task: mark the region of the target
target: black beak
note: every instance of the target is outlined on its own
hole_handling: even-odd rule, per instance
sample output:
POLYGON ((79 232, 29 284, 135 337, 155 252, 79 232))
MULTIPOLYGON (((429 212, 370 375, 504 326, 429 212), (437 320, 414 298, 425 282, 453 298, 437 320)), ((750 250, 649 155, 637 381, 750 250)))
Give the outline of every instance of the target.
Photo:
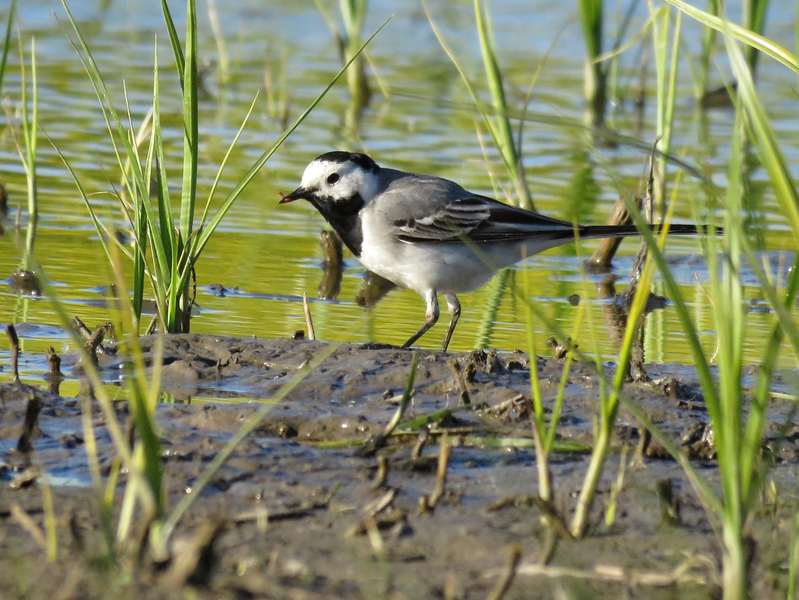
POLYGON ((286 196, 280 193, 281 197, 279 204, 289 203, 299 199, 307 199, 311 194, 311 190, 301 187, 299 187, 286 196))

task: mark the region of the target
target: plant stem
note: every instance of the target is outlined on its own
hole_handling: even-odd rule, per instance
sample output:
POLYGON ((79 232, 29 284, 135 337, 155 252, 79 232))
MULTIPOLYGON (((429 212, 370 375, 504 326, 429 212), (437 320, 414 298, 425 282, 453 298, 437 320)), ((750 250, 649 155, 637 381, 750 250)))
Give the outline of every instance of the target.
POLYGON ((748 584, 749 576, 742 534, 739 523, 733 520, 724 522, 723 529, 723 572, 722 576, 723 586, 723 600, 746 600, 749 596, 749 588, 748 584))

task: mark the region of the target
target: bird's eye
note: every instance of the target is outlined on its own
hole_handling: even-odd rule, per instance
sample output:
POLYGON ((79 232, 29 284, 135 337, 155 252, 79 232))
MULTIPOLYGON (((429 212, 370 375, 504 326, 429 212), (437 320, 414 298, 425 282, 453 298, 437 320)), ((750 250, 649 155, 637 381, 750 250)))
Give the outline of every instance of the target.
POLYGON ((329 175, 326 180, 329 185, 333 185, 339 181, 340 177, 341 176, 337 173, 332 173, 334 174, 329 175))

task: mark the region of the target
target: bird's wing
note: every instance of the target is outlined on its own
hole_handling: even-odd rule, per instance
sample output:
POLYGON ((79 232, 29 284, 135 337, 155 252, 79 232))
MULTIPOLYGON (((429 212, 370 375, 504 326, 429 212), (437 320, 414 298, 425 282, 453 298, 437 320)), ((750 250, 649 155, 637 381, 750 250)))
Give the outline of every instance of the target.
POLYGON ((393 181, 382 194, 379 203, 374 209, 381 213, 381 219, 395 237, 403 242, 424 243, 451 243, 462 242, 465 238, 476 243, 495 241, 510 241, 528 239, 539 235, 547 239, 573 236, 573 225, 569 223, 501 203, 493 199, 468 192, 460 186, 450 181, 434 177, 416 176, 404 176, 393 181))
POLYGON ((573 237, 574 231, 572 223, 551 218, 519 208, 507 205, 487 197, 471 193, 452 181, 437 177, 411 174, 382 168, 384 187, 375 203, 366 209, 378 213, 380 221, 398 240, 411 243, 461 243, 466 239, 476 243, 495 241, 515 241, 539 236, 544 239, 573 237))
POLYGON ((459 241, 464 235, 469 237, 490 218, 490 207, 483 201, 476 198, 467 198, 449 202, 426 214, 420 214, 392 220, 391 225, 397 238, 407 242, 452 242, 459 241))

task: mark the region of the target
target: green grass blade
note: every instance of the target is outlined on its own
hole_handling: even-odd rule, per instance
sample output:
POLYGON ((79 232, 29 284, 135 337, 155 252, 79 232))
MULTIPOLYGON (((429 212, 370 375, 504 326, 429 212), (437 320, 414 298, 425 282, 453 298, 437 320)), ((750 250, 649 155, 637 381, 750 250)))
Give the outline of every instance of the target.
MULTIPOLYGON (((132 162, 129 155, 124 163, 123 161, 114 134, 115 127, 112 124, 112 119, 104 103, 102 93, 98 85, 93 76, 93 73, 89 64, 71 38, 67 37, 73 49, 78 56, 95 92, 104 120, 109 138, 112 143, 112 148, 119 168, 122 175, 122 184, 127 193, 130 198, 136 198, 138 188, 136 183, 132 181, 128 173, 132 168, 132 162)), ((133 228, 133 224, 130 204, 126 201, 122 195, 118 195, 123 210, 128 218, 131 228, 133 228)))
MULTIPOLYGON (((480 114, 491 137, 494 145, 499 151, 507 170, 514 182, 520 202, 527 205, 529 209, 533 208, 527 187, 523 182, 522 175, 516 175, 519 171, 518 160, 508 156, 503 148, 510 147, 515 155, 515 150, 512 133, 504 137, 497 122, 503 122, 507 124, 510 112, 504 102, 499 98, 492 97, 496 103, 487 109, 480 100, 476 90, 469 80, 465 70, 456 56, 446 42, 434 19, 425 0, 422 4, 431 27, 443 50, 448 56, 458 72, 472 99, 474 106, 480 114)), ((481 47, 486 46, 483 52, 484 62, 488 79, 492 80, 491 72, 499 73, 494 53, 493 64, 497 71, 492 70, 491 48, 493 44, 489 40, 488 28, 485 23, 478 0, 474 0, 481 47)), ((496 79, 488 85, 497 86, 496 79)), ((501 88, 501 79, 498 85, 501 88)))
POLYGON ((24 146, 17 144, 17 149, 23 164, 27 179, 31 177, 29 159, 27 152, 27 146, 30 130, 28 100, 28 87, 23 40, 20 34, 18 38, 18 49, 20 61, 20 78, 21 80, 20 99, 22 118, 22 135, 24 146))
MULTIPOLYGON (((546 453, 549 454, 552 450, 556 442, 556 437, 565 394, 566 387, 570 381, 568 377, 573 360, 573 353, 569 352, 565 359, 552 410, 550 419, 543 442, 546 453)), ((531 361, 531 369, 538 369, 534 361, 531 361)), ((541 421, 543 424, 543 415, 541 415, 541 421)), ((536 415, 537 420, 540 415, 536 415)), ((542 404, 539 398, 539 404, 542 404)), ((540 398, 540 390, 538 394, 540 398)))
MULTIPOLYGON (((61 159, 71 176, 88 211, 93 224, 97 233, 100 238, 103 249, 111 265, 114 260, 110 251, 109 242, 114 244, 118 250, 125 254, 131 261, 135 257, 98 218, 80 181, 77 175, 69 162, 52 140, 44 133, 45 136, 61 159)), ((163 314, 163 308, 159 302, 159 297, 156 298, 159 314, 163 314)), ((156 288, 157 282, 150 276, 151 285, 156 288)), ((136 251, 141 252, 141 245, 135 244, 136 251)))
POLYGON ((80 30, 77 25, 72 14, 67 5, 65 0, 61 2, 86 57, 79 56, 89 74, 96 91, 109 114, 119 137, 125 147, 126 152, 131 161, 131 166, 134 176, 134 183, 143 198, 149 197, 149 182, 144 182, 137 153, 132 146, 123 124, 115 108, 98 67, 80 30))
POLYGON ((335 36, 339 36, 337 25, 335 19, 327 8, 321 0, 313 0, 315 5, 317 9, 320 13, 331 32, 335 36))
POLYGON ((762 454, 761 445, 767 418, 766 412, 770 403, 768 392, 770 376, 766 379, 765 373, 774 374, 780 341, 786 336, 793 349, 795 357, 799 358, 799 329, 789 311, 795 298, 799 277, 791 271, 789 287, 784 299, 780 299, 775 288, 769 280, 759 263, 748 241, 743 237, 742 243, 745 254, 765 296, 778 319, 777 329, 780 333, 779 340, 772 340, 774 347, 767 349, 763 362, 759 366, 762 374, 761 378, 766 385, 755 397, 751 404, 740 454, 741 464, 741 493, 744 500, 744 509, 747 513, 756 500, 760 488, 756 483, 763 478, 758 476, 754 469, 762 454))
POLYGON ((8 55, 10 50, 11 36, 16 7, 16 0, 12 0, 11 4, 9 8, 9 12, 3 45, 2 54, 0 57, 0 93, 2 92, 2 88, 7 62, 8 55))
POLYGON ((620 399, 630 413, 651 432, 653 436, 672 456, 683 468, 693 488, 711 520, 710 523, 718 533, 718 521, 712 517, 717 517, 723 514, 723 505, 713 492, 704 478, 700 476, 685 454, 674 444, 672 440, 653 424, 647 415, 633 400, 621 394, 620 399))
POLYGON ((192 232, 196 197, 198 158, 198 101, 197 56, 197 24, 195 0, 187 0, 187 17, 185 59, 183 79, 184 157, 182 191, 180 210, 180 236, 185 244, 192 232))
POLYGON ((729 35, 725 36, 725 43, 733 73, 738 83, 739 96, 748 116, 748 124, 754 135, 752 136, 762 164, 769 173, 775 195, 793 232, 795 242, 799 245, 799 196, 790 176, 790 172, 770 122, 757 95, 751 73, 741 50, 730 37, 734 35, 733 24, 730 24, 729 35))
POLYGON ((260 94, 256 93, 252 103, 235 136, 228 148, 221 162, 210 191, 203 212, 202 217, 198 226, 198 233, 204 229, 211 204, 223 172, 231 154, 251 116, 258 98, 260 94))
MULTIPOLYGON (((61 0, 63 6, 85 56, 81 54, 73 44, 83 65, 87 72, 97 95, 105 118, 111 139, 115 139, 113 133, 115 129, 123 145, 133 175, 130 189, 131 197, 135 199, 137 194, 141 199, 149 199, 149 182, 144 179, 137 149, 132 143, 114 106, 105 83, 87 44, 65 1, 61 0)), ((154 232, 150 239, 157 269, 154 275, 156 281, 162 280, 166 265, 163 246, 158 235, 154 232)), ((156 221, 152 214, 152 209, 149 202, 144 201, 143 206, 147 212, 148 225, 153 228, 156 221)), ((116 144, 114 142, 114 148, 120 170, 127 183, 129 181, 116 144)))
POLYGON ((362 51, 390 20, 393 17, 388 17, 360 47, 357 52, 353 55, 320 94, 300 116, 255 163, 230 193, 209 223, 207 228, 195 237, 195 244, 190 256, 194 262, 199 257, 214 231, 243 190, 255 176, 263 165, 282 144, 285 140, 305 119, 310 113, 321 101, 362 51))
MULTIPOLYGON (((760 415, 764 415, 771 400, 770 392, 772 378, 776 368, 779 351, 784 335, 783 321, 781 317, 772 331, 770 338, 765 347, 765 353, 760 365, 758 379, 750 413, 756 412, 760 415)), ((799 292, 799 254, 797 254, 787 284, 782 304, 787 308, 792 307, 799 292)), ((749 418, 747 422, 744 436, 745 444, 753 448, 762 438, 765 420, 759 415, 757 418, 749 418)), ((756 484, 749 484, 750 494, 746 500, 751 506, 755 500, 757 489, 756 484)), ((742 471, 745 475, 752 465, 742 464, 742 471)))
MULTIPOLYGON (((160 442, 157 431, 155 412, 157 404, 150 401, 150 388, 143 355, 138 338, 138 328, 139 318, 134 312, 126 291, 124 274, 117 254, 112 250, 112 267, 115 284, 120 292, 118 299, 122 315, 121 325, 120 329, 130 331, 125 343, 121 345, 121 350, 130 360, 125 362, 126 378, 131 394, 130 400, 136 432, 143 456, 142 474, 149 487, 149 493, 145 495, 145 502, 153 505, 157 520, 163 517, 163 466, 161 460, 160 442)), ((153 370, 153 384, 160 387, 160 377, 163 352, 163 336, 158 334, 152 359, 156 366, 153 370)))
MULTIPOLYGON (((743 26, 754 33, 762 35, 764 30, 766 13, 768 6, 768 0, 744 0, 743 7, 743 26)), ((747 63, 753 71, 756 69, 758 53, 753 47, 747 46, 745 53, 747 63)))
POLYGON ((750 46, 757 49, 796 72, 799 73, 799 61, 796 56, 772 41, 752 31, 732 23, 727 22, 723 19, 710 13, 692 6, 680 0, 666 0, 666 1, 701 23, 718 31, 723 31, 726 23, 732 36, 750 46))
POLYGON ((702 349, 696 329, 693 324, 688 308, 676 282, 671 273, 667 262, 647 224, 638 210, 632 198, 625 198, 625 202, 636 227, 646 242, 649 250, 658 267, 666 287, 675 305, 678 317, 682 325, 695 366, 699 375, 701 384, 705 393, 705 400, 712 418, 719 418, 719 400, 707 360, 702 349))
POLYGON ((534 208, 524 177, 524 173, 515 143, 508 116, 508 107, 505 95, 502 75, 497 61, 495 44, 491 32, 490 15, 480 0, 474 0, 474 7, 479 39, 487 81, 492 100, 495 116, 493 128, 497 142, 497 147, 516 188, 519 204, 530 211, 534 208))
MULTIPOLYGON (((599 429, 589 465, 579 497, 577 506, 570 530, 575 537, 580 537, 584 534, 589 513, 609 450, 613 430, 622 393, 622 386, 626 381, 634 343, 639 331, 655 272, 654 263, 650 255, 646 261, 628 316, 621 347, 617 361, 617 366, 609 397, 601 396, 599 429)), ((665 226, 661 231, 659 239, 659 249, 665 245, 667 230, 665 226)), ((665 224, 669 223, 676 203, 672 202, 665 224)))
MULTIPOLYGON (((700 99, 708 88, 711 60, 716 40, 716 30, 711 27, 705 27, 703 32, 702 43, 699 61, 700 72, 698 78, 698 83, 695 94, 697 99, 700 99)), ((718 16, 717 4, 717 0, 707 0, 707 12, 709 16, 718 16)))
POLYGON ((162 0, 161 5, 167 28, 180 80, 181 89, 184 89, 184 77, 185 61, 184 56, 173 20, 166 0, 162 0))
POLYGON ((67 159, 56 146, 53 140, 45 133, 45 137, 51 144, 70 174, 87 209, 93 224, 101 242, 104 251, 110 263, 111 259, 110 251, 108 246, 109 242, 118 244, 127 255, 132 258, 129 252, 118 241, 116 237, 111 234, 98 218, 80 181, 76 173, 67 159))
MULTIPOLYGON (((158 64, 156 51, 154 61, 153 108, 153 125, 151 137, 151 143, 153 150, 150 160, 155 160, 154 169, 149 169, 148 180, 151 180, 153 170, 156 181, 158 209, 159 208, 157 232, 154 226, 151 233, 159 235, 162 250, 163 262, 160 266, 160 272, 168 273, 174 255, 177 251, 176 234, 174 227, 166 167, 166 161, 164 153, 160 107, 160 89, 158 64)), ((152 215, 148 215, 148 221, 152 215)))
POLYGON ((578 0, 578 12, 585 40, 589 57, 592 61, 601 56, 602 52, 603 38, 603 0, 578 0))
POLYGON ((632 36, 622 43, 623 36, 619 36, 619 38, 612 49, 598 57, 594 58, 594 62, 606 62, 623 54, 648 36, 655 20, 661 18, 662 12, 669 9, 664 6, 660 6, 649 14, 646 20, 636 34, 632 36))
POLYGON ((38 91, 37 64, 36 59, 35 38, 31 38, 31 73, 32 95, 32 104, 31 119, 26 139, 27 156, 29 165, 29 176, 28 189, 29 211, 30 219, 35 223, 38 219, 37 182, 36 172, 37 156, 37 143, 39 122, 38 109, 39 100, 38 91))

